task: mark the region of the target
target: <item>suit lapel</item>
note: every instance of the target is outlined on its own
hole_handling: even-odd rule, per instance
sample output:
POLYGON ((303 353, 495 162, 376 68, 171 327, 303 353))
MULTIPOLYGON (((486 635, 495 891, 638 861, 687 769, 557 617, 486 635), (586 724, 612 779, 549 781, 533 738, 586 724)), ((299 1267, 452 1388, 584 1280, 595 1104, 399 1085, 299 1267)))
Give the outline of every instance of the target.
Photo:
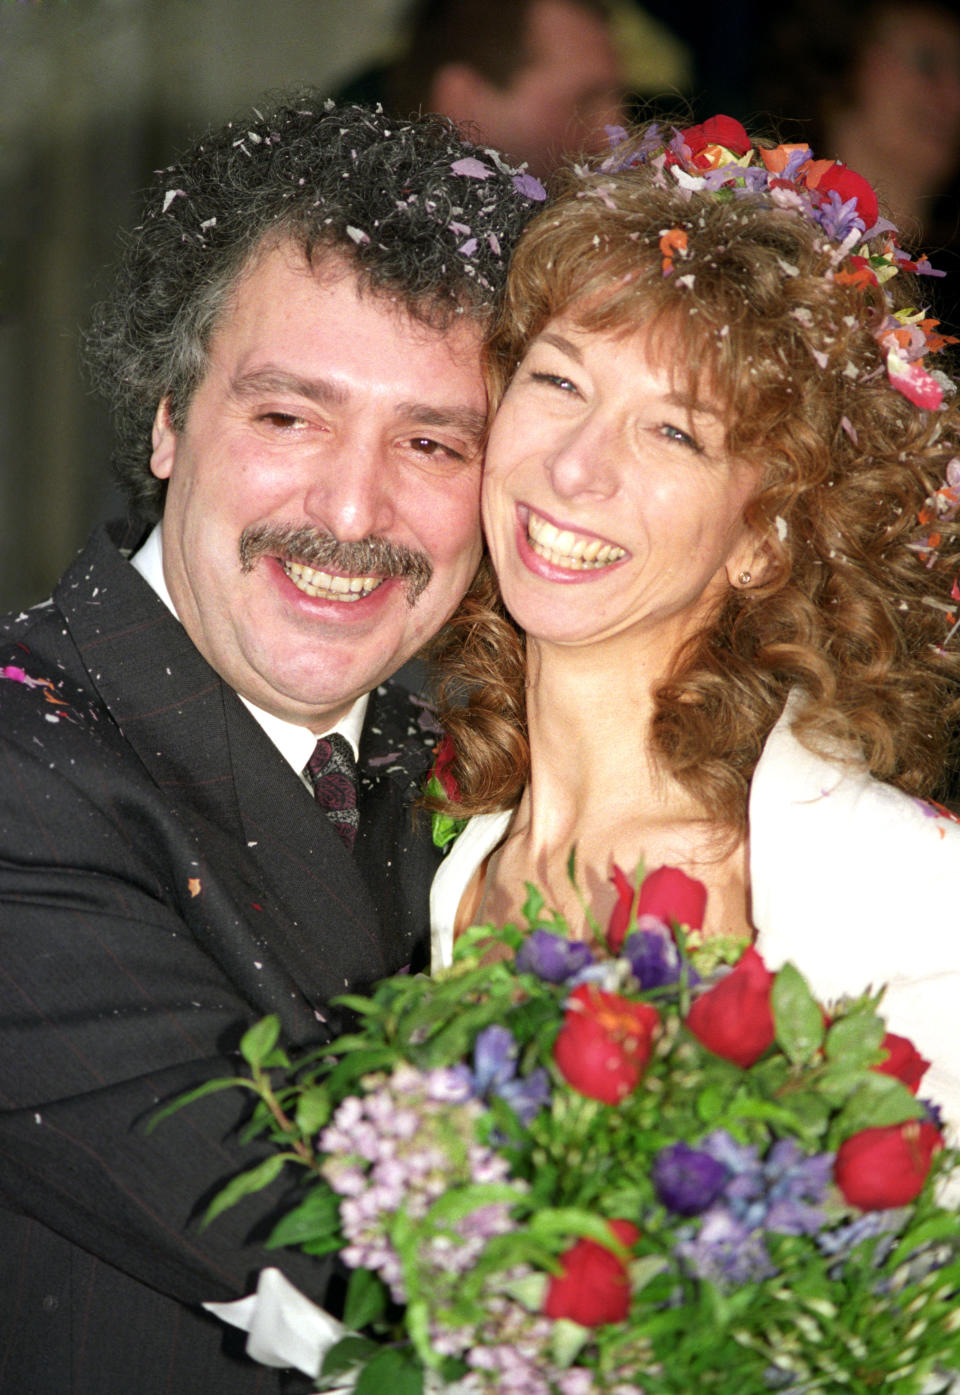
MULTIPOLYGON (((297 986, 317 1005, 350 987, 364 986, 399 966, 385 954, 375 907, 357 868, 303 785, 233 692, 207 664, 168 609, 101 530, 58 588, 57 596, 92 679, 108 709, 175 815, 195 828, 214 877, 230 881, 240 910, 250 918, 250 934, 263 935, 297 986)), ((248 929, 238 921, 238 935, 248 929)))

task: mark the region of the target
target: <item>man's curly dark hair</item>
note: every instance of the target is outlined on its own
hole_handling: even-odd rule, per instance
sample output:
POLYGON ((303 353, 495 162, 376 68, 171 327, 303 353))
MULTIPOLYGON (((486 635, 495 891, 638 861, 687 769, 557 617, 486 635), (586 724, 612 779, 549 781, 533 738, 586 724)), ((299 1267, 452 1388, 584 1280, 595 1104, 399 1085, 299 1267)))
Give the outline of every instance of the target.
POLYGON ((535 181, 507 165, 495 152, 465 142, 451 123, 437 116, 402 122, 362 107, 339 105, 305 92, 208 134, 180 161, 156 173, 140 225, 127 237, 112 296, 97 309, 85 343, 92 382, 112 405, 117 429, 116 472, 139 512, 153 522, 162 513, 164 484, 149 472, 151 426, 159 403, 166 397, 174 429, 182 429, 190 400, 206 370, 211 336, 242 272, 265 243, 290 240, 310 263, 330 251, 350 259, 363 288, 396 297, 411 316, 441 329, 465 313, 486 326, 496 309, 513 244, 542 194, 535 181))

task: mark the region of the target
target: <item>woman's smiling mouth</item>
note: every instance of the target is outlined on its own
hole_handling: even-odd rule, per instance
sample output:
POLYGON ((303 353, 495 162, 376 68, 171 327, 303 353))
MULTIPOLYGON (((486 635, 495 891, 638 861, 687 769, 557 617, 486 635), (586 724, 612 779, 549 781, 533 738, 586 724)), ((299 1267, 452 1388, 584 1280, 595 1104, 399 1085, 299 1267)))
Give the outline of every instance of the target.
POLYGON ((532 550, 545 561, 552 565, 572 570, 588 570, 599 569, 617 562, 626 556, 626 550, 593 535, 580 534, 571 530, 558 528, 540 515, 528 509, 527 524, 527 537, 532 550))

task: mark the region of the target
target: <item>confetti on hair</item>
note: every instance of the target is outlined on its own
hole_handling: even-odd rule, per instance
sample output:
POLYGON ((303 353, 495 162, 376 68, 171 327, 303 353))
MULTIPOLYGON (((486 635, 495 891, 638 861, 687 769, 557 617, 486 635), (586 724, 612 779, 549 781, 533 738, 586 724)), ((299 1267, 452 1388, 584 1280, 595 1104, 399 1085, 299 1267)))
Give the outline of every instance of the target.
MULTIPOLYGON (((621 150, 627 133, 620 127, 606 128, 613 152, 600 165, 601 172, 618 172, 643 163, 667 173, 688 196, 708 194, 726 201, 766 196, 771 204, 812 221, 826 237, 831 264, 825 275, 839 286, 862 290, 883 285, 902 270, 921 275, 939 275, 925 256, 912 259, 898 246, 895 225, 879 217, 877 197, 869 181, 839 161, 816 159, 807 144, 786 144, 770 149, 754 146, 742 124, 721 114, 664 139, 653 125, 640 142, 621 150), (879 251, 870 252, 869 240, 886 236, 879 251)), ((923 363, 924 356, 957 341, 936 331, 938 322, 917 311, 889 314, 874 334, 883 352, 890 384, 914 405, 925 410, 936 409, 943 400, 944 384, 923 363)), ((683 252, 676 239, 679 228, 661 233, 662 273, 672 275, 675 257, 683 252)), ((811 349, 817 364, 826 370, 830 361, 827 352, 811 349)), ((785 276, 797 276, 798 268, 781 259, 780 268, 785 276)), ((592 193, 603 198, 604 186, 597 186, 592 193)), ((801 323, 807 323, 800 308, 794 312, 801 323)), ((692 278, 678 277, 678 284, 692 284, 692 278)), ((857 369, 847 368, 847 376, 857 377, 857 369)))
POLYGON ((661 233, 659 241, 659 247, 662 254, 662 272, 664 276, 671 275, 674 269, 674 254, 685 255, 688 243, 688 236, 685 230, 674 227, 661 233))

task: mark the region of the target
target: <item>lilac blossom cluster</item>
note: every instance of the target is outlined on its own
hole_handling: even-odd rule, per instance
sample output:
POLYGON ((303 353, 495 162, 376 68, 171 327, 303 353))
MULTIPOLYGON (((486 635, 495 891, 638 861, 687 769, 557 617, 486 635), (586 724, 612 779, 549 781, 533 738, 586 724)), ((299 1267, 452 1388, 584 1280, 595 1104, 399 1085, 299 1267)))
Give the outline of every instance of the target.
POLYGON ((754 1146, 738 1144, 725 1130, 716 1130, 694 1147, 681 1142, 660 1151, 654 1164, 653 1179, 659 1198, 668 1209, 678 1214, 702 1217, 696 1229, 682 1229, 676 1248, 677 1256, 695 1276, 728 1286, 761 1280, 776 1273, 764 1240, 764 1234, 817 1235, 825 1224, 823 1205, 831 1182, 834 1157, 828 1153, 806 1156, 793 1139, 779 1140, 762 1159, 754 1146))
POLYGON ((461 1357, 470 1369, 456 1384, 457 1395, 594 1395, 601 1390, 610 1390, 610 1395, 637 1395, 637 1384, 610 1387, 598 1383, 598 1373, 579 1366, 560 1367, 552 1357, 554 1322, 530 1310, 503 1292, 505 1285, 521 1284, 534 1273, 523 1266, 498 1276, 483 1299, 484 1321, 476 1327, 450 1329, 434 1324, 431 1330, 431 1344, 441 1355, 461 1357))
MULTIPOLYGON (((347 1243, 341 1255, 348 1266, 366 1268, 380 1275, 396 1302, 406 1301, 403 1261, 393 1242, 393 1225, 398 1215, 421 1224, 415 1262, 422 1277, 450 1283, 473 1267, 489 1238, 512 1230, 509 1205, 503 1201, 481 1205, 457 1220, 436 1223, 429 1238, 423 1241, 424 1222, 431 1207, 453 1187, 506 1181, 510 1170, 507 1161, 477 1141, 476 1125, 485 1108, 474 1096, 471 1074, 460 1067, 421 1071, 403 1062, 388 1076, 367 1078, 364 1097, 350 1096, 342 1102, 318 1141, 326 1157, 320 1170, 332 1189, 341 1196, 340 1219, 347 1243)), ((519 1197, 524 1189, 522 1183, 513 1183, 519 1197)))

